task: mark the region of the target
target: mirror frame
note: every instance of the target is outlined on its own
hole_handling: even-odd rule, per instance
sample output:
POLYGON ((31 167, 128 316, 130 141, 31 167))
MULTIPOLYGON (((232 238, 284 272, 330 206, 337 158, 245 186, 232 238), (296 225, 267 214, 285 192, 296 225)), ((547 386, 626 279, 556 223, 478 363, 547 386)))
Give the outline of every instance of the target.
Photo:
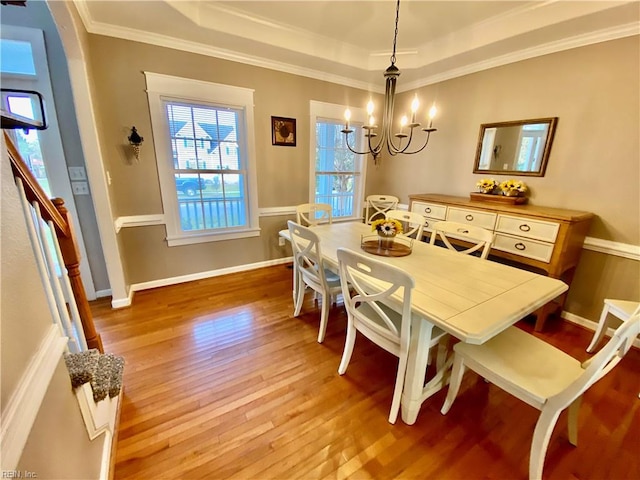
POLYGON ((483 124, 480 127, 480 131, 477 145, 475 161, 473 173, 484 174, 506 175, 529 176, 534 176, 543 177, 545 173, 558 120, 558 117, 550 117, 548 118, 542 118, 503 122, 483 124), (549 128, 543 151, 539 170, 535 171, 499 170, 479 169, 479 165, 482 149, 482 145, 486 129, 491 128, 520 126, 532 124, 540 124, 542 123, 548 124, 549 128))

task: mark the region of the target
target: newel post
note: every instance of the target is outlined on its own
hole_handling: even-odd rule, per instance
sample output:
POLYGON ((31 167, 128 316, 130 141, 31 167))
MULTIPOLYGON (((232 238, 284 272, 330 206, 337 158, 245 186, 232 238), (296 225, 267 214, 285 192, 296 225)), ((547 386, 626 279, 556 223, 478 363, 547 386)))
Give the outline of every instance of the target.
POLYGON ((60 214, 65 220, 68 226, 69 236, 62 235, 56 230, 62 255, 76 302, 88 348, 90 349, 94 348, 99 350, 99 352, 104 353, 101 337, 96 331, 91 312, 82 281, 79 267, 80 261, 80 257, 75 238, 72 221, 64 204, 64 200, 60 198, 53 198, 52 202, 60 214))

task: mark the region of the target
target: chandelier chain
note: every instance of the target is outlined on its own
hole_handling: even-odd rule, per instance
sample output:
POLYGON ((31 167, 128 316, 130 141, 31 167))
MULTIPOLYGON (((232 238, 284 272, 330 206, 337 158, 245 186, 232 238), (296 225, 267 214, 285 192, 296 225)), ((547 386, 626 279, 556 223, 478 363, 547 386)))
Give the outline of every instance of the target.
POLYGON ((396 59, 396 45, 398 33, 399 14, 400 0, 397 1, 396 12, 395 27, 393 43, 393 47, 392 54, 390 58, 392 66, 393 65, 395 65, 396 59))

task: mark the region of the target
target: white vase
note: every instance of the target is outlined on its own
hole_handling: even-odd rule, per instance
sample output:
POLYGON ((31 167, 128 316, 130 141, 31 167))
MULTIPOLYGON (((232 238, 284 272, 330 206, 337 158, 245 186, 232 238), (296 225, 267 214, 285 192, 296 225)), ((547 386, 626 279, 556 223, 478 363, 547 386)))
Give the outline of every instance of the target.
POLYGON ((386 235, 379 231, 378 233, 378 237, 379 247, 384 250, 388 250, 393 248, 395 234, 391 235, 386 235))

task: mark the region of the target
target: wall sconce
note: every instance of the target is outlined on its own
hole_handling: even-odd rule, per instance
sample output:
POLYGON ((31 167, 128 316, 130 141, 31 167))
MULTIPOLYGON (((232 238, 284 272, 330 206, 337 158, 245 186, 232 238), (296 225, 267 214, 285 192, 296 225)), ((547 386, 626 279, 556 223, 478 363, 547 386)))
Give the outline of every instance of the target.
POLYGON ((138 133, 134 125, 131 129, 131 134, 128 138, 129 142, 133 149, 133 151, 136 161, 139 161, 140 147, 144 139, 138 133))

